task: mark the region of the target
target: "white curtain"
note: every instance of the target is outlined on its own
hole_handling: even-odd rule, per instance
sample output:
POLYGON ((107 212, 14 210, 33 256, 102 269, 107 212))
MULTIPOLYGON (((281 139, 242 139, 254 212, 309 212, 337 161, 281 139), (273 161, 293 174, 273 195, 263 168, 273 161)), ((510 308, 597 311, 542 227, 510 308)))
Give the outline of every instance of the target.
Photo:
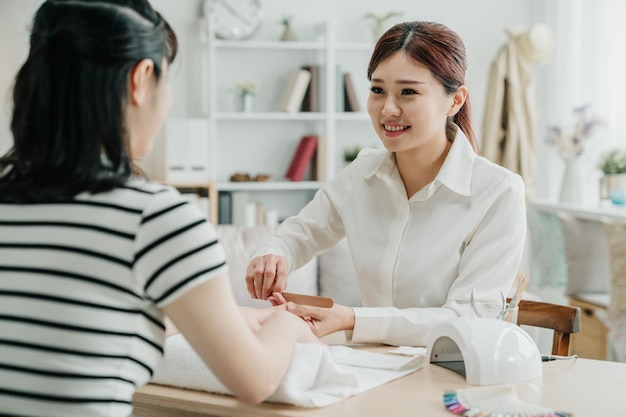
POLYGON ((538 105, 536 177, 535 198, 557 199, 563 172, 563 162, 555 150, 545 143, 547 126, 558 125, 572 128, 574 121, 573 108, 583 105, 589 105, 590 114, 600 118, 607 124, 594 131, 580 160, 584 170, 583 189, 585 200, 591 202, 598 201, 598 179, 601 173, 597 168, 600 155, 610 149, 617 147, 626 148, 626 2, 622 0, 555 0, 538 2, 537 18, 548 24, 554 33, 554 49, 547 63, 538 69, 537 96, 538 105))

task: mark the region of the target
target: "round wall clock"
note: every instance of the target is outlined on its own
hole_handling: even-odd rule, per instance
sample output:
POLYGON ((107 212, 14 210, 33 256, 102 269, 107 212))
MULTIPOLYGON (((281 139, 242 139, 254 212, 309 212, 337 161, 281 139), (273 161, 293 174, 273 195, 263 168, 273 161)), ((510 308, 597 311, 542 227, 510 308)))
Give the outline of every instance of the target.
POLYGON ((215 36, 221 39, 232 40, 245 39, 252 35, 256 30, 260 24, 263 17, 263 11, 259 0, 205 0, 203 5, 205 15, 213 17, 215 36))

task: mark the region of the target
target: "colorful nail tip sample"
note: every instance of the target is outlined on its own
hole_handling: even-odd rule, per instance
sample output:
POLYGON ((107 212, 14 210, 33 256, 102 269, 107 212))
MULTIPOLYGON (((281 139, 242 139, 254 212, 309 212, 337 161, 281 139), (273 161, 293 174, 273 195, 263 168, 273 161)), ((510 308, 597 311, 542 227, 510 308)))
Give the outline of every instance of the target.
POLYGON ((517 397, 514 386, 510 385, 503 385, 499 386, 489 386, 455 390, 443 392, 443 402, 448 411, 460 416, 467 417, 572 417, 567 413, 557 412, 549 408, 543 406, 522 401, 517 397))

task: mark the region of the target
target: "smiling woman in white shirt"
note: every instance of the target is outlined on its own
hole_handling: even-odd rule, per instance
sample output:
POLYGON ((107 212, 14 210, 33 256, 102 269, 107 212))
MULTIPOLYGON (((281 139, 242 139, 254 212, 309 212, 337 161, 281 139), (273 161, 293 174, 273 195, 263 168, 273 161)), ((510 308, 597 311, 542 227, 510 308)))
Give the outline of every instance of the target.
POLYGON ((254 253, 246 275, 248 290, 253 298, 268 299, 275 305, 287 302, 281 294, 286 287, 288 274, 346 237, 356 272, 362 307, 349 307, 336 304, 330 309, 288 303, 289 310, 307 319, 319 337, 344 329, 354 343, 384 343, 398 345, 425 345, 430 331, 440 322, 454 317, 471 315, 470 294, 474 288, 477 301, 500 303, 500 292, 508 293, 518 270, 525 242, 526 224, 524 185, 520 176, 480 156, 472 128, 468 91, 464 83, 466 56, 464 44, 457 34, 444 25, 430 22, 405 22, 392 27, 377 42, 368 69, 371 88, 367 106, 374 128, 386 149, 363 150, 355 161, 327 182, 299 214, 285 220, 274 235, 254 253))

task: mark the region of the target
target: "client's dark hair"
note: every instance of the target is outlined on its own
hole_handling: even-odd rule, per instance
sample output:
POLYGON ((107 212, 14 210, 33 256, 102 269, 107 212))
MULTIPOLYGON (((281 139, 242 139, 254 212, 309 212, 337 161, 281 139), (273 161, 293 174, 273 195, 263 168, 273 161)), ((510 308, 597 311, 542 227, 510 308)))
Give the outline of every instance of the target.
POLYGON ((134 66, 145 58, 154 61, 154 76, 160 80, 164 60, 171 63, 177 52, 177 38, 165 20, 144 0, 75 1, 63 0, 49 0, 41 5, 33 20, 28 57, 16 76, 13 93, 13 115, 11 125, 14 141, 12 149, 0 159, 0 200, 7 202, 28 202, 70 198, 81 192, 95 193, 109 190, 122 184, 134 173, 129 154, 128 132, 125 126, 125 110, 128 99, 129 77, 134 66))

